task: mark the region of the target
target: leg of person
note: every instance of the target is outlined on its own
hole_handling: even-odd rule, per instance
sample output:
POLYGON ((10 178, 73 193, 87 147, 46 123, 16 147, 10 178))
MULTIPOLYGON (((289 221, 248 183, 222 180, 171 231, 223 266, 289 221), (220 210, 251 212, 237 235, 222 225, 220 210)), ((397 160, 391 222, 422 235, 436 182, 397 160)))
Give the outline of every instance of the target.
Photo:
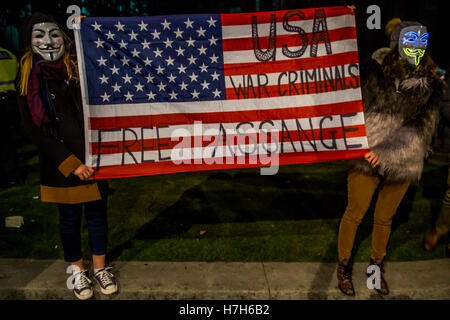
POLYGON ((396 212, 398 207, 402 200, 410 184, 409 181, 400 183, 383 181, 380 188, 374 215, 374 221, 372 233, 372 251, 370 259, 370 265, 377 265, 380 269, 381 272, 380 281, 381 288, 376 290, 380 293, 386 295, 390 292, 386 281, 383 276, 383 263, 386 253, 386 249, 389 239, 391 231, 392 218, 396 212))
POLYGON ((7 91, 9 92, 0 94, 0 109, 3 113, 0 129, 2 138, 0 155, 1 163, 1 170, 3 178, 6 182, 4 185, 8 187, 18 183, 22 183, 21 175, 18 169, 18 159, 16 150, 17 120, 17 113, 19 109, 17 105, 17 99, 14 91, 7 91))
MULTIPOLYGON (((450 229, 450 152, 448 156, 449 158, 449 171, 447 181, 448 188, 444 197, 442 201, 440 214, 433 229, 424 236, 423 244, 423 248, 427 251, 432 250, 437 244, 442 236, 448 233, 450 229)), ((446 250, 448 251, 448 247, 446 250)))
POLYGON ((72 264, 72 269, 75 281, 73 290, 76 297, 82 300, 91 298, 93 294, 92 285, 88 275, 88 271, 84 269, 81 248, 81 244, 80 231, 82 215, 82 206, 79 204, 58 204, 60 215, 60 236, 64 251, 64 259, 72 264))
POLYGON ((446 256, 450 258, 450 241, 449 237, 450 225, 450 189, 448 189, 446 195, 444 199, 445 204, 443 203, 440 215, 436 223, 436 227, 435 228, 437 236, 439 240, 442 236, 447 235, 447 241, 445 250, 446 256))
POLYGON ((433 229, 424 236, 423 247, 426 251, 432 250, 438 243, 441 237, 449 232, 450 228, 450 188, 446 190, 446 194, 442 202, 440 214, 437 220, 433 229))
POLYGON ((443 201, 441 210, 440 215, 436 223, 436 232, 439 237, 440 237, 446 234, 450 231, 450 187, 447 191, 443 201))
POLYGON ((348 203, 344 214, 340 224, 338 240, 338 252, 339 262, 337 271, 338 281, 338 286, 343 293, 349 295, 354 295, 354 289, 351 280, 351 265, 350 260, 357 229, 365 214, 370 205, 373 195, 379 183, 379 178, 375 176, 370 176, 354 171, 349 171, 348 178, 348 203))
POLYGON ((107 220, 107 202, 108 186, 106 181, 99 181, 97 182, 102 198, 101 200, 89 202, 85 203, 85 211, 88 228, 94 268, 94 276, 100 287, 102 293, 107 294, 111 294, 117 292, 117 284, 114 275, 111 273, 110 268, 105 268, 105 261, 107 245, 107 235, 108 231, 107 220))

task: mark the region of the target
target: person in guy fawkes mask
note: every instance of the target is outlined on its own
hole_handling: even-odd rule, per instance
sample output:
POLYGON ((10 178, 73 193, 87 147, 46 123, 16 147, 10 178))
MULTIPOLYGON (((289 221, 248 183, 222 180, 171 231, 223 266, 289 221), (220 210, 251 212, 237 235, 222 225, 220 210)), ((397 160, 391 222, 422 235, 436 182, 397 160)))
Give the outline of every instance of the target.
POLYGON ((380 48, 374 52, 368 62, 362 64, 361 76, 362 84, 362 93, 366 130, 370 151, 361 159, 350 160, 348 178, 348 204, 340 224, 338 243, 338 251, 339 263, 337 268, 338 286, 345 295, 355 295, 351 277, 352 273, 351 254, 357 229, 367 210, 377 189, 378 195, 375 209, 372 236, 372 252, 370 256, 370 265, 377 265, 381 271, 381 287, 377 288, 378 293, 385 295, 389 293, 388 285, 383 275, 387 244, 390 236, 392 219, 411 182, 420 179, 422 173, 424 160, 427 154, 438 121, 439 111, 439 102, 444 93, 445 85, 436 65, 426 51, 430 36, 426 27, 417 22, 403 22, 398 18, 390 20, 386 26, 386 33, 390 39, 390 48, 380 48))
POLYGON ((85 212, 93 261, 94 275, 103 293, 108 294, 116 292, 117 288, 115 277, 105 265, 107 233, 107 221, 106 217, 108 185, 105 181, 92 179, 93 169, 85 166, 84 126, 76 57, 71 52, 71 42, 56 21, 42 13, 35 13, 25 21, 22 38, 26 49, 20 63, 19 103, 25 130, 39 149, 41 193, 41 201, 57 203, 60 215, 60 236, 64 251, 65 261, 72 263, 74 275, 74 294, 80 299, 89 299, 93 294, 93 287, 88 272, 84 267, 81 249, 80 230, 83 207, 85 212))

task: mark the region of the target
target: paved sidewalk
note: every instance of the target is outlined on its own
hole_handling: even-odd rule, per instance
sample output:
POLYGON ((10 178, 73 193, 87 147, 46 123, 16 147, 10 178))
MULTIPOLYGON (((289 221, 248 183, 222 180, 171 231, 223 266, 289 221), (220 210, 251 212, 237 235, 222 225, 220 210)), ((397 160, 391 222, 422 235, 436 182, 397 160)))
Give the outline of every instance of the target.
MULTIPOLYGON (((450 258, 426 261, 404 262, 387 262, 385 266, 387 279, 392 294, 381 298, 374 290, 367 289, 365 271, 368 263, 355 263, 353 280, 356 292, 356 297, 346 297, 337 289, 336 270, 336 263, 286 263, 264 262, 259 263, 191 262, 112 262, 113 270, 120 282, 120 292, 112 296, 103 296, 96 286, 94 299, 121 300, 178 300, 182 299, 197 300, 262 300, 351 299, 440 299, 450 300, 450 258)), ((0 300, 8 299, 31 300, 40 299, 51 300, 55 299, 76 300, 71 290, 66 288, 66 280, 70 276, 64 272, 69 264, 61 260, 0 259, 0 300)))

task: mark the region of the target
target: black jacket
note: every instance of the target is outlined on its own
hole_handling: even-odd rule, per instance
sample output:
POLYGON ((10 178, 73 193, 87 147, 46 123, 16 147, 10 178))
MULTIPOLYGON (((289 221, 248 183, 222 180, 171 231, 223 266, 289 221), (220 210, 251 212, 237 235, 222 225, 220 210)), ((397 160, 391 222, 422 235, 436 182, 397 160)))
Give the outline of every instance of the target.
POLYGON ((93 181, 84 182, 71 173, 85 160, 84 127, 80 89, 78 83, 47 79, 43 79, 43 85, 42 90, 47 90, 49 99, 52 106, 56 130, 56 137, 43 134, 41 130, 33 123, 26 96, 19 96, 19 103, 24 127, 26 132, 31 138, 34 144, 38 145, 40 161, 41 199, 45 202, 70 203, 79 203, 101 199, 97 184, 93 181))

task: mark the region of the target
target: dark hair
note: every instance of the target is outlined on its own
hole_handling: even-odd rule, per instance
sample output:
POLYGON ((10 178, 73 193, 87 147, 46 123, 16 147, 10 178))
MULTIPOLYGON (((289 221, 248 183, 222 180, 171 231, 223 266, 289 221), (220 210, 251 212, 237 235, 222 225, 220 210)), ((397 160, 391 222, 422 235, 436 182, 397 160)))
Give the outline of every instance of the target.
POLYGON ((26 52, 29 47, 31 43, 31 38, 33 26, 38 23, 47 22, 52 22, 58 25, 58 26, 62 31, 63 29, 59 23, 52 17, 43 13, 39 12, 35 12, 30 16, 26 18, 22 26, 21 35, 21 51, 26 52))

